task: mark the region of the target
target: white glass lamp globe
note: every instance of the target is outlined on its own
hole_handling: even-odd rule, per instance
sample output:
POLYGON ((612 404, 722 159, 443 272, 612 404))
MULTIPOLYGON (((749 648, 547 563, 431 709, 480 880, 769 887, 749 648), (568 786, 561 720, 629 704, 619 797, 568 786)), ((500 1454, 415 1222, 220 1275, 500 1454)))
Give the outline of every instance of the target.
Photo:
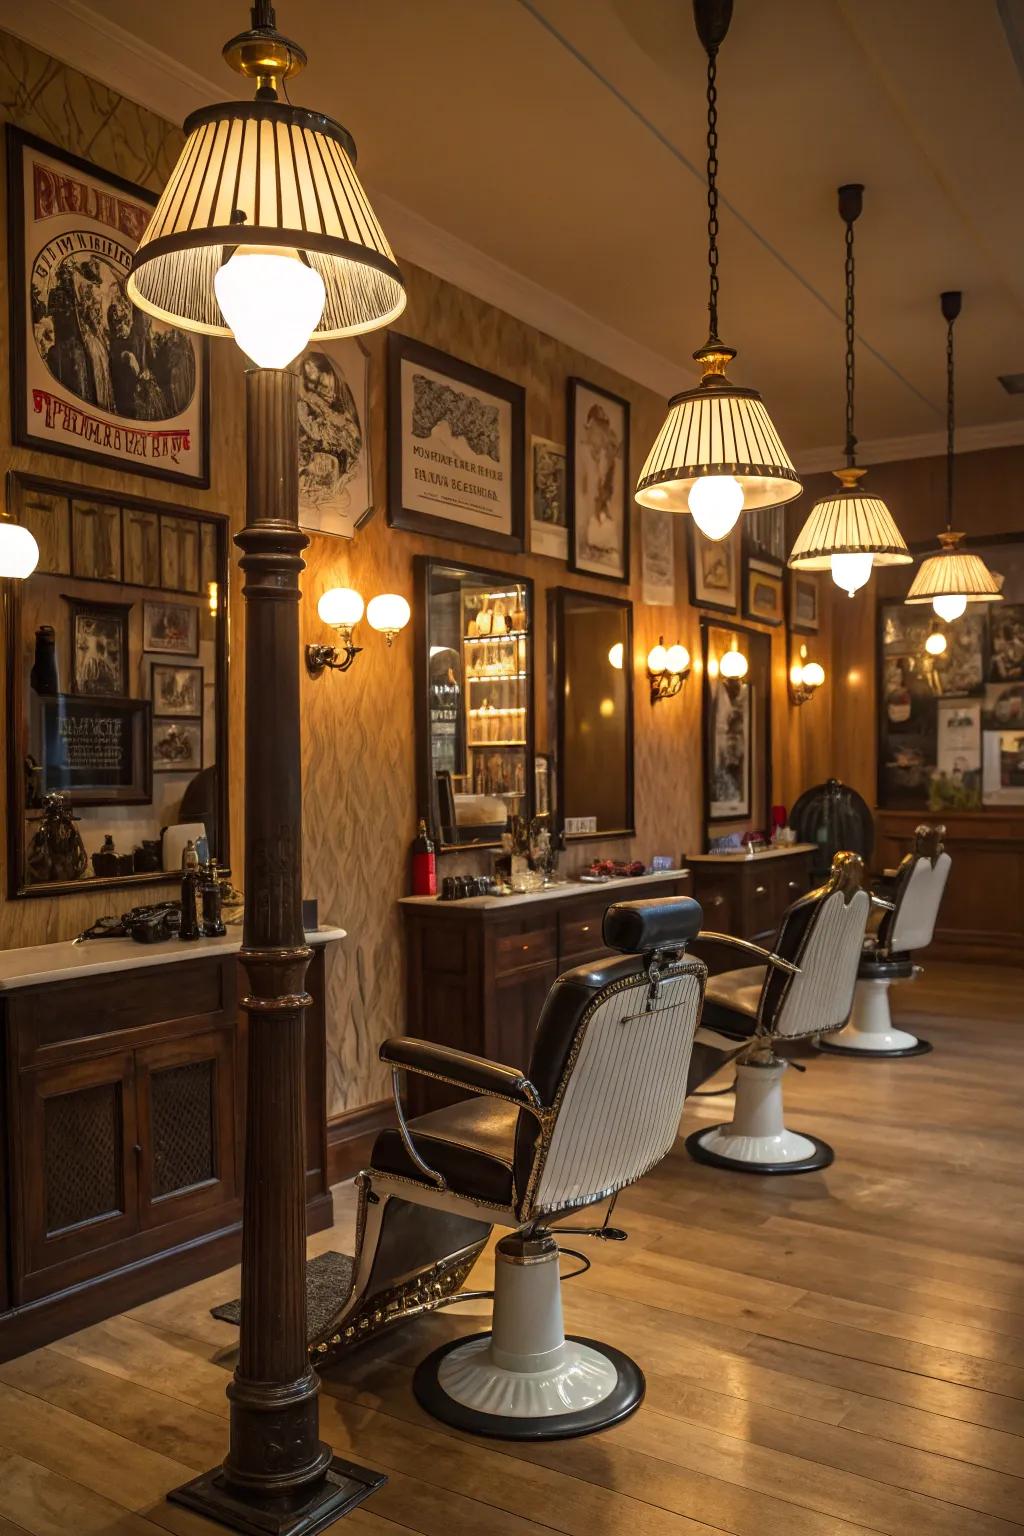
POLYGON ((703 476, 695 481, 688 494, 687 503, 696 525, 709 540, 719 541, 727 537, 734 527, 743 508, 744 496, 742 487, 733 475, 703 476))
POLYGON ((721 676, 731 681, 737 681, 745 677, 748 671, 748 660, 742 652, 735 650, 729 650, 724 653, 719 662, 719 669, 721 676))
POLYGON ((6 518, 0 517, 0 578, 25 579, 35 570, 39 557, 39 549, 35 538, 28 529, 6 518))
POLYGON ((936 656, 942 655, 947 650, 947 640, 945 635, 940 631, 934 631, 927 636, 925 643, 925 649, 929 655, 936 656))
POLYGON ((239 246, 214 275, 214 289, 221 312, 239 347, 260 368, 283 369, 304 349, 321 318, 327 293, 321 275, 301 260, 296 250, 239 246))
POLYGON ((672 674, 680 674, 688 670, 690 666, 690 656, 688 650, 682 645, 677 643, 668 648, 666 660, 667 668, 672 674))
POLYGON ((610 649, 608 653, 608 660, 612 667, 617 670, 622 670, 623 666, 624 652, 624 647, 622 642, 616 642, 610 649))
POLYGON ((364 611, 364 602, 359 593, 351 588, 333 588, 323 593, 319 600, 317 609, 319 618, 328 626, 338 628, 352 628, 362 618, 364 611))
POLYGON ((653 647, 648 654, 647 663, 649 672, 653 675, 658 675, 668 670, 668 653, 663 644, 659 643, 653 647))
POLYGON ((803 665, 801 680, 805 686, 812 688, 819 688, 825 682, 825 673, 821 664, 811 661, 803 665))
POLYGON ((965 595, 959 594, 942 594, 933 598, 932 603, 933 610, 939 618, 948 623, 954 621, 963 615, 967 606, 967 599, 965 595))
POLYGON ((366 617, 372 628, 384 634, 390 646, 395 635, 407 625, 411 616, 410 606, 405 598, 397 594, 381 594, 371 599, 366 608, 366 617))
POLYGON ((870 578, 873 566, 873 555, 869 553, 839 553, 831 555, 831 573, 834 583, 852 597, 870 578))

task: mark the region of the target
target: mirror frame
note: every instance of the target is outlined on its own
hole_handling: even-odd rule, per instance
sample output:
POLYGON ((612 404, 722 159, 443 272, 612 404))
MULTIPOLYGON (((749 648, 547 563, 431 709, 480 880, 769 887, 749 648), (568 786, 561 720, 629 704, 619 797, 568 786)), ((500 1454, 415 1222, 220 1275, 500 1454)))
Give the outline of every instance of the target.
MULTIPOLYGON (((22 769, 25 752, 25 686, 19 665, 24 584, 18 580, 0 583, 6 589, 3 594, 6 665, 5 694, 8 724, 6 755, 7 787, 7 899, 36 899, 180 882, 180 872, 166 871, 49 882, 35 885, 24 882, 26 848, 24 779, 22 769)), ((228 554, 229 520, 222 514, 56 480, 23 472, 10 472, 7 487, 8 505, 20 490, 37 489, 71 497, 87 497, 114 505, 152 511, 210 524, 215 530, 218 581, 221 595, 215 658, 217 701, 215 728, 216 763, 225 769, 218 777, 219 801, 218 810, 222 835, 217 862, 224 877, 231 877, 230 854, 228 730, 229 570, 228 554)))
POLYGON ((629 599, 580 587, 557 586, 548 591, 549 665, 549 736, 551 732, 551 718, 555 720, 556 792, 554 813, 565 843, 603 841, 630 838, 636 836, 635 781, 635 702, 633 642, 633 602, 629 599), (566 752, 565 729, 565 610, 567 597, 582 599, 624 611, 626 623, 626 635, 624 643, 624 669, 627 679, 626 738, 627 761, 626 766, 627 824, 621 827, 584 833, 565 833, 565 762, 566 752))
POLYGON ((424 819, 438 854, 464 853, 501 847, 500 839, 495 838, 465 843, 450 843, 443 841, 437 815, 431 768, 430 741, 429 668, 431 575, 436 570, 455 570, 469 577, 480 577, 484 583, 512 584, 523 588, 527 598, 529 621, 526 637, 527 665, 527 697, 526 766, 524 799, 526 806, 525 821, 533 817, 535 806, 536 721, 535 652, 534 642, 536 619, 534 583, 531 578, 436 555, 416 555, 414 559, 414 633, 415 667, 414 673, 415 773, 417 817, 424 819))

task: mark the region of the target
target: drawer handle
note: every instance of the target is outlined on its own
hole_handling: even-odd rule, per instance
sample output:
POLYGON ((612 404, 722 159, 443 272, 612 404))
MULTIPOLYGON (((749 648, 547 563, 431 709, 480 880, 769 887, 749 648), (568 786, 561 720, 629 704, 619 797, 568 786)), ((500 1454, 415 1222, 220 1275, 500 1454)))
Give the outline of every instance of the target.
POLYGON ((720 907, 724 902, 724 897, 720 894, 712 897, 710 904, 714 907, 720 907))
POLYGON ((800 882, 796 880, 790 880, 788 883, 788 890, 799 891, 800 889, 800 882))
POLYGON ((521 946, 523 952, 527 952, 529 948, 529 944, 525 943, 521 946))
POLYGON ((141 1144, 135 1143, 133 1147, 133 1151, 136 1156, 141 1156, 143 1151, 141 1144))
POLYGON ((589 923, 581 925, 581 933, 589 933, 591 925, 589 923))
POLYGON ((760 896, 767 894, 767 889, 763 884, 755 886, 754 894, 760 896))

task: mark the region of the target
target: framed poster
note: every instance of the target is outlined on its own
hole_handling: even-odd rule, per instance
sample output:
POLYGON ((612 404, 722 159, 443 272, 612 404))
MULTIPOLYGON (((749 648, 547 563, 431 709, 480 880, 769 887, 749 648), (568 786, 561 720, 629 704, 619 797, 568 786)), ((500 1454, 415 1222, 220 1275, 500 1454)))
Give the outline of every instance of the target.
POLYGON ((992 614, 990 620, 990 651, 987 673, 987 682, 992 685, 1001 685, 1009 683, 1024 683, 1024 604, 1006 603, 992 606, 998 610, 992 614))
POLYGON ((783 624, 783 581, 780 569, 773 563, 754 556, 748 556, 745 566, 744 612, 747 617, 774 627, 783 624))
POLYGON ((91 580, 118 582, 122 581, 122 540, 120 508, 105 501, 74 497, 71 502, 71 526, 72 574, 76 577, 91 580))
POLYGON ((737 614, 739 605, 739 574, 738 565, 739 533, 736 529, 723 541, 708 540, 695 525, 691 515, 686 518, 688 541, 689 597, 691 605, 730 614, 737 614))
POLYGON ((72 689, 77 695, 127 695, 129 650, 128 635, 128 618, 132 604, 105 604, 86 599, 63 595, 70 608, 71 629, 72 689))
POLYGON ((202 767, 202 717, 195 720, 167 720, 153 719, 153 772, 196 774, 202 767))
POLYGON ((154 712, 162 716, 199 717, 203 711, 203 668, 199 666, 179 666, 169 663, 152 662, 151 667, 151 696, 154 712))
POLYGON ((392 526, 514 553, 524 551, 525 393, 522 387, 404 336, 388 332, 388 524, 392 526))
POLYGON ((718 676, 710 686, 711 713, 708 736, 708 821, 713 822, 743 820, 751 815, 751 730, 752 686, 747 684, 732 689, 718 676))
POLYGON ((818 634, 820 626, 818 581, 814 573, 795 571, 787 571, 788 621, 790 630, 797 634, 808 635, 818 634))
POLYGON ((350 538, 373 514, 370 432, 370 367, 368 351, 354 338, 320 343, 304 352, 298 361, 299 523, 307 531, 350 538))
POLYGON ((531 517, 530 552, 565 561, 568 557, 567 458, 565 445, 533 435, 530 440, 530 497, 531 517))
POLYGON ((198 656, 198 610, 196 605, 159 600, 143 603, 143 651, 194 656, 198 656))
POLYGON ((630 577, 630 509, 632 494, 629 479, 630 402, 577 378, 568 379, 567 440, 567 473, 569 520, 569 568, 580 573, 593 574, 628 584, 630 577))
POLYGON ((20 130, 7 125, 12 437, 17 444, 122 470, 200 486, 209 486, 208 393, 208 349, 205 340, 174 328, 131 305, 125 286, 131 259, 157 199, 154 194, 20 130))
POLYGON ((977 699, 939 699, 937 706, 937 733, 936 770, 929 789, 929 810, 964 810, 979 808, 982 800, 982 772, 980 719, 981 705, 977 699))
POLYGON ((663 509, 641 507, 642 587, 642 602, 652 606, 675 606, 674 529, 677 515, 663 509))
POLYGON ((770 565, 780 575, 786 562, 785 505, 755 509, 745 514, 742 520, 745 552, 748 557, 754 557, 770 565))
POLYGON ((152 797, 150 745, 150 702, 145 700, 55 694, 42 697, 41 775, 44 791, 65 791, 75 805, 111 805, 151 803, 152 797))
POLYGON ((1024 730, 998 731, 985 730, 982 736, 982 797, 984 805, 1024 805, 1024 730))

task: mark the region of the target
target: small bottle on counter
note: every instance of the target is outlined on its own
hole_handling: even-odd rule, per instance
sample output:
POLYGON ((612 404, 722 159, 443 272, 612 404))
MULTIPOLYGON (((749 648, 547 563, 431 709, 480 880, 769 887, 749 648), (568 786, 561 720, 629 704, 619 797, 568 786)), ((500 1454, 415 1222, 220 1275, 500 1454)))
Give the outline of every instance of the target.
POLYGON ((211 859, 203 871, 200 885, 202 912, 202 936, 206 938, 224 936, 227 930, 222 917, 222 889, 220 873, 216 859, 211 859))
POLYGON ((198 864, 192 867, 184 868, 181 881, 181 918, 178 939, 185 941, 198 940, 201 935, 198 913, 197 895, 199 875, 198 864))
POLYGON ((429 838, 425 819, 421 818, 419 822, 418 834, 412 845, 412 894, 418 896, 435 896, 437 892, 436 853, 434 842, 429 838))

